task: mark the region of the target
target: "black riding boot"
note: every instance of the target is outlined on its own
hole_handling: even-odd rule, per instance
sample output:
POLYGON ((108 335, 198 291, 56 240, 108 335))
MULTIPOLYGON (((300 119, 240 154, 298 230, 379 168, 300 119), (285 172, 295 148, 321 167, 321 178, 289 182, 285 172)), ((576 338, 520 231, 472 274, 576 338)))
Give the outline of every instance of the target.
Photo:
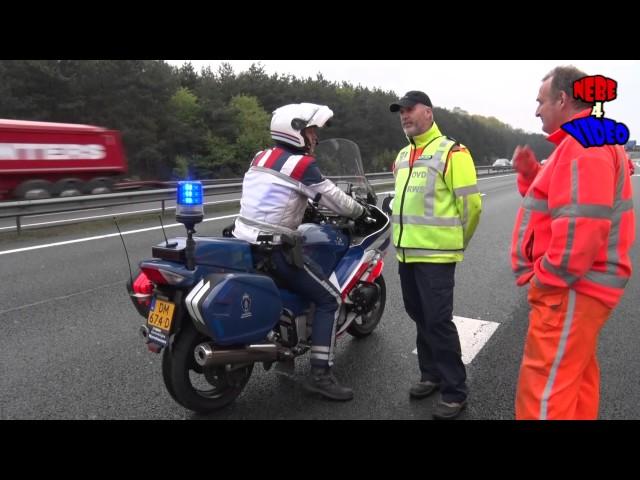
POLYGON ((340 385, 331 372, 330 367, 312 367, 311 372, 303 384, 303 387, 309 392, 318 393, 329 399, 341 401, 348 401, 353 399, 353 393, 352 389, 340 385))

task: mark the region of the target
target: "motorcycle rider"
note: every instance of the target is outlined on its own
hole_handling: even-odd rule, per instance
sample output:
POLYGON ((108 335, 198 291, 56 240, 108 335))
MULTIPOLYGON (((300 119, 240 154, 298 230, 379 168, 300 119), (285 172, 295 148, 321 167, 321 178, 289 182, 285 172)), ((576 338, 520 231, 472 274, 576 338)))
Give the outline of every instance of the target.
POLYGON ((365 207, 343 192, 330 180, 323 177, 315 161, 313 154, 318 141, 317 129, 322 128, 334 113, 326 106, 308 103, 284 105, 273 112, 270 129, 275 145, 257 153, 244 177, 240 213, 236 220, 233 236, 258 245, 258 236, 274 234, 274 248, 270 259, 274 268, 270 273, 278 284, 314 302, 315 312, 313 323, 310 374, 303 383, 305 390, 317 393, 334 400, 347 401, 353 399, 353 392, 350 388, 340 385, 331 372, 333 361, 336 325, 341 303, 341 293, 328 279, 319 266, 305 255, 297 262, 291 260, 282 244, 282 234, 295 238, 297 227, 301 224, 309 199, 343 216, 358 218, 369 213, 365 207))

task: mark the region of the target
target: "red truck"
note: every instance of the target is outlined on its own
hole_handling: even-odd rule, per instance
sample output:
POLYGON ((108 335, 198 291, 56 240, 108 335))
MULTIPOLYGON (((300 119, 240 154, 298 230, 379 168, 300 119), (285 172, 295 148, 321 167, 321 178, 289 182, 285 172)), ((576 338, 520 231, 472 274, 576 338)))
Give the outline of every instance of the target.
POLYGON ((127 164, 119 132, 95 126, 72 124, 0 119, 0 199, 31 199, 88 194, 108 193, 112 191, 114 183, 127 172, 127 164))

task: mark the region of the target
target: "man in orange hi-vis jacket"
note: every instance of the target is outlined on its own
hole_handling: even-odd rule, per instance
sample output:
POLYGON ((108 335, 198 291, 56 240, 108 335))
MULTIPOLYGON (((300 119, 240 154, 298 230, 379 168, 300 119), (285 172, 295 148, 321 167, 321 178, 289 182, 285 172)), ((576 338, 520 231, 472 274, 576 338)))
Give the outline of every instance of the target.
POLYGON ((539 165, 530 147, 517 147, 513 156, 514 167, 518 173, 517 186, 523 197, 513 232, 511 262, 519 286, 529 284, 528 300, 531 307, 528 330, 516 393, 515 419, 597 419, 599 403, 599 369, 596 357, 598 334, 621 297, 632 270, 629 253, 634 240, 635 222, 628 162, 622 146, 612 145, 586 148, 560 128, 564 123, 591 114, 591 105, 573 97, 573 82, 587 75, 574 67, 557 67, 544 77, 537 99, 536 115, 542 119, 542 128, 556 147, 544 166, 539 165))

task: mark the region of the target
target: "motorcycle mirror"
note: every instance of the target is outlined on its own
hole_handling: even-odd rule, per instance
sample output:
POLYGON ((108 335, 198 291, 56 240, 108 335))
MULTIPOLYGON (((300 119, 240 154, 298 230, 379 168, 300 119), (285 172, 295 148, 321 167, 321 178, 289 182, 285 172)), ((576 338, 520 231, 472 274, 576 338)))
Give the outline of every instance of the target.
POLYGON ((383 200, 381 208, 386 215, 390 215, 392 214, 393 202, 394 197, 389 195, 389 196, 385 197, 383 200))
POLYGON ((188 230, 193 230, 195 224, 202 222, 204 216, 203 205, 203 190, 201 182, 197 181, 183 181, 178 182, 176 208, 176 220, 180 223, 184 224, 188 230))

